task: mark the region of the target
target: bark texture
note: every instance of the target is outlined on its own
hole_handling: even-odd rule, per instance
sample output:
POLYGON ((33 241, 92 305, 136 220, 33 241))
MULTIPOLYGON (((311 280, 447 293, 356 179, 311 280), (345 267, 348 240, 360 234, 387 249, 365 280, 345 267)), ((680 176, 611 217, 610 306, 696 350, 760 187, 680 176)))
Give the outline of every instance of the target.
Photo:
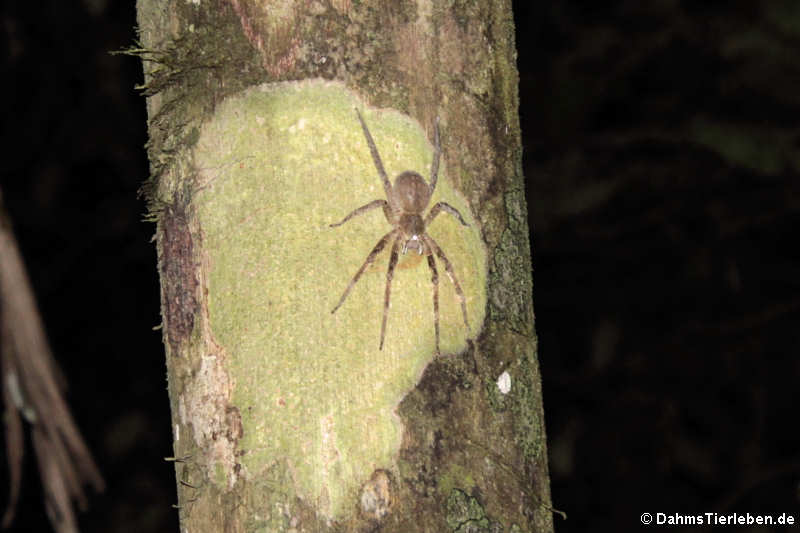
MULTIPOLYGON (((282 1, 141 2, 137 3, 140 35, 148 103, 152 177, 145 189, 157 227, 164 332, 175 438, 175 454, 182 528, 193 531, 552 531, 543 412, 531 297, 530 253, 522 179, 513 25, 509 1, 410 2, 282 1), (383 197, 354 116, 346 115, 350 105, 392 109, 401 118, 382 121, 376 114, 376 144, 388 160, 395 151, 426 175, 433 121, 440 116, 446 187, 439 191, 448 202, 462 198, 483 246, 458 247, 471 233, 451 233, 444 221, 435 236, 447 253, 452 248, 457 275, 478 281, 467 297, 476 321, 464 346, 444 335, 456 328, 445 306, 453 294, 442 292, 443 357, 433 359, 424 340, 407 349, 401 342, 427 335, 401 297, 415 290, 397 288, 385 353, 368 346, 378 371, 354 376, 345 357, 325 358, 348 338, 358 340, 346 353, 367 349, 345 317, 332 328, 327 312, 358 264, 342 259, 343 274, 311 268, 316 293, 303 294, 303 270, 266 268, 278 254, 305 250, 308 266, 335 250, 355 248, 346 232, 332 234, 324 229, 331 203, 340 217, 359 205, 359 199, 297 206, 294 191, 321 198, 371 186, 335 181, 329 190, 315 188, 318 176, 365 175, 374 180, 366 200, 383 197), (380 398, 387 383, 407 383, 385 394, 396 407, 348 419, 339 417, 350 405, 336 403, 337 391, 366 390, 380 398), (312 82, 334 95, 287 104, 272 97, 280 83, 321 78, 335 83, 312 82), (354 434, 369 439, 388 418, 397 432, 379 458, 361 462, 354 434), (286 333, 280 317, 310 309, 312 320, 295 323, 289 339, 273 348, 264 332, 286 333), (285 276, 283 290, 261 300, 241 300, 280 276, 285 276), (324 389, 334 391, 321 409, 311 398, 324 389), (306 122, 302 116, 316 116, 329 109, 330 127, 321 119, 306 122), (245 144, 261 135, 275 150, 245 144), (319 428, 316 436, 301 431, 308 418, 319 428), (330 170, 342 157, 351 172, 330 170), (271 105, 304 109, 297 116, 271 105), (307 471, 326 478, 305 483, 307 471), (344 138, 344 149, 324 150, 344 138), (296 458, 299 452, 310 457, 306 465, 296 458), (285 407, 285 418, 268 418, 285 407), (299 451, 280 453, 293 442, 299 451), (239 277, 223 275, 238 267, 239 277), (394 379, 401 366, 405 381, 394 379), (259 248, 264 240, 276 247, 259 248)), ((364 304, 353 303, 353 313, 368 305, 380 316, 383 266, 363 288, 364 304)), ((423 260, 396 276, 424 286, 429 274, 423 260)), ((374 242, 372 234, 356 240, 362 260, 374 242)), ((419 313, 430 317, 430 291, 425 290, 419 313)), ((390 176, 408 169, 387 166, 390 176)))

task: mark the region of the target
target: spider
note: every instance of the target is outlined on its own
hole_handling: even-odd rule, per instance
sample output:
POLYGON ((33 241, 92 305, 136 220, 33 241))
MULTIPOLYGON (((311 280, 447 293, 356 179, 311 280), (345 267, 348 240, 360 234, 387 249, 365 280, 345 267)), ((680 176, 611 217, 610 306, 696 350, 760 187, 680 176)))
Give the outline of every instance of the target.
POLYGON ((390 300, 391 285, 400 250, 404 254, 410 249, 416 249, 419 255, 425 254, 432 277, 434 321, 436 354, 439 355, 439 317, 438 274, 434 254, 440 259, 455 289, 461 308, 465 326, 469 330, 464 294, 454 272, 452 265, 441 248, 427 232, 429 226, 440 212, 444 211, 457 218, 463 226, 469 226, 457 209, 445 202, 437 202, 423 219, 423 212, 428 205, 436 187, 439 162, 441 153, 438 116, 435 123, 435 149, 431 169, 430 185, 419 174, 412 171, 404 171, 396 177, 393 184, 389 181, 374 141, 358 109, 355 109, 375 166, 384 188, 386 199, 376 199, 354 210, 341 221, 329 227, 338 227, 355 217, 380 206, 392 229, 379 240, 349 283, 336 306, 331 310, 332 315, 338 310, 362 275, 388 243, 392 242, 386 280, 379 350, 383 348, 390 300))

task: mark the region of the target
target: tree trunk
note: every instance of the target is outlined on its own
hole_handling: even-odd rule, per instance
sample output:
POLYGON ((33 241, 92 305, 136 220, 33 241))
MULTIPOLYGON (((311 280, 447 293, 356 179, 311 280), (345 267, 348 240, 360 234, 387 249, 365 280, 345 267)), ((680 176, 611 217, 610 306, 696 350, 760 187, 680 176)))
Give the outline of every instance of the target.
POLYGON ((242 0, 168 3, 139 0, 138 13, 141 47, 131 51, 144 58, 152 176, 144 190, 155 221, 181 525, 185 531, 552 531, 544 424, 531 295, 530 255, 522 172, 511 1, 391 2, 335 0, 304 2, 242 0), (369 209, 340 227, 336 224, 358 207, 388 197, 395 207, 404 187, 381 184, 378 156, 390 180, 405 171, 416 171, 431 185, 439 126, 441 150, 438 182, 422 217, 439 201, 448 204, 417 241, 394 240, 403 225, 391 210, 369 209))

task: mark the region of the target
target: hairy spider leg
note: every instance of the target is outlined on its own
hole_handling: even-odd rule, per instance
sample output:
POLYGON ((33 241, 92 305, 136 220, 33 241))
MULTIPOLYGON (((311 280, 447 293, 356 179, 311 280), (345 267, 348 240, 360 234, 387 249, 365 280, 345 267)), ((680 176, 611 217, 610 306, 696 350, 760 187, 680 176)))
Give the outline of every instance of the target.
POLYGON ((337 227, 342 225, 351 219, 368 211, 378 207, 382 207, 388 222, 392 223, 391 212, 387 200, 380 200, 375 200, 356 209, 349 214, 343 219, 337 223, 330 224, 329 227, 337 227))
POLYGON ((383 166, 379 153, 366 124, 357 108, 355 109, 368 145, 375 166, 382 181, 387 199, 391 197, 392 185, 388 178, 383 166))
POLYGON ((430 247, 426 243, 425 248, 425 252, 429 268, 431 271, 431 280, 433 288, 433 299, 434 319, 436 355, 440 355, 439 342, 440 337, 439 314, 438 273, 434 258, 430 247))
POLYGON ((399 231, 399 229, 394 229, 381 238, 367 257, 364 263, 351 280, 337 304, 331 312, 331 314, 335 313, 345 300, 351 290, 360 278, 365 270, 373 263, 376 257, 383 249, 392 237, 395 237, 399 231))
POLYGON ((441 152, 439 130, 439 117, 437 116, 435 120, 434 131, 434 154, 431 168, 430 185, 431 196, 432 196, 436 186, 438 177, 438 171, 441 152))
POLYGON ((461 305, 464 322, 468 332, 469 332, 469 326, 466 308, 465 297, 461 287, 456 277, 451 263, 442 250, 433 238, 427 235, 421 236, 426 244, 431 247, 442 262, 444 263, 446 272, 454 286, 456 293, 461 305))
POLYGON ((394 272, 398 259, 398 251, 401 239, 401 235, 398 235, 395 239, 392 247, 387 272, 386 279, 385 296, 383 313, 381 329, 381 333, 379 350, 382 350, 384 342, 388 313, 390 302, 391 283, 393 278, 394 272))
POLYGON ((429 212, 424 221, 426 229, 434 219, 441 211, 445 211, 458 219, 463 226, 470 226, 463 218, 459 211, 446 202, 437 202, 429 212))

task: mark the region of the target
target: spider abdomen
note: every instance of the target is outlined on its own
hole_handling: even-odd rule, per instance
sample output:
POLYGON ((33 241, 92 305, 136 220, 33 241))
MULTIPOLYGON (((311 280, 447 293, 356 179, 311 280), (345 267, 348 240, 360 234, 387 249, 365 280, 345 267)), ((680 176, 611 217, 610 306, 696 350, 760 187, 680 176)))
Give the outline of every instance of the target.
POLYGON ((397 176, 394 183, 392 191, 396 204, 403 212, 410 213, 421 213, 425 208, 430 200, 431 192, 429 185, 426 182, 418 173, 411 171, 406 171, 397 176))

